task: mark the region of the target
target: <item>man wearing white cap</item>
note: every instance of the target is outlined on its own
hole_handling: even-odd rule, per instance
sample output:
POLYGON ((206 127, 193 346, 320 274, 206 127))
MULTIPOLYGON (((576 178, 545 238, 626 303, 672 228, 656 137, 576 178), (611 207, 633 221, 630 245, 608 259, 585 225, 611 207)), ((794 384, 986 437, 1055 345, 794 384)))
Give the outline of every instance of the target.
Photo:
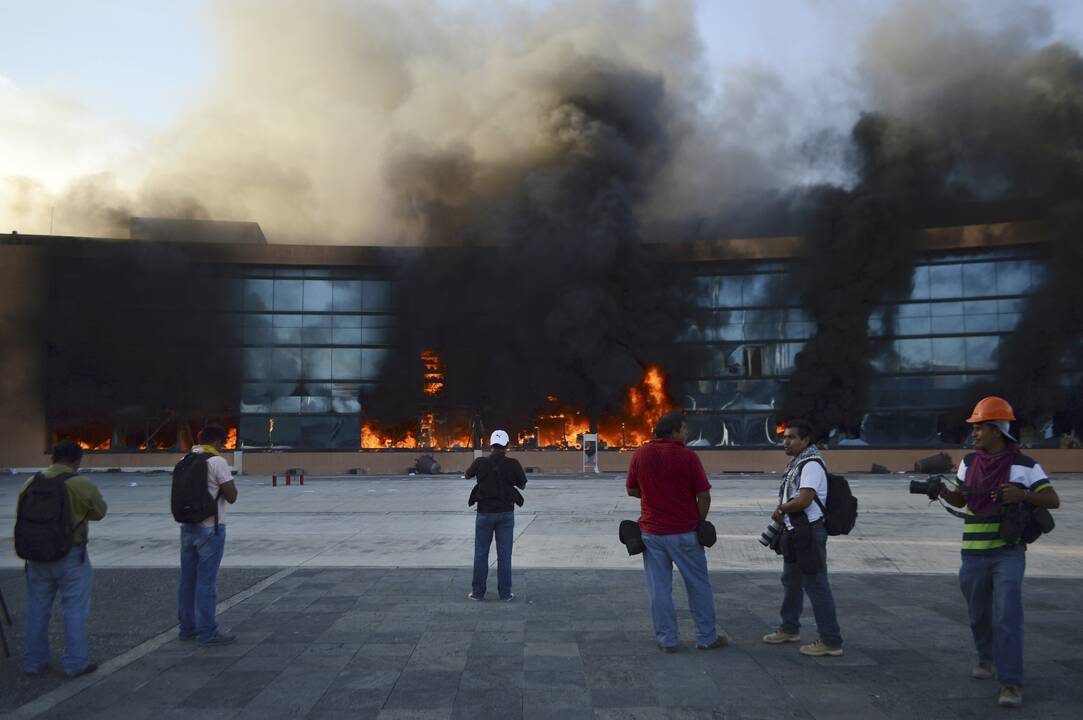
POLYGON ((477 482, 471 493, 469 505, 477 504, 475 532, 475 550, 472 589, 468 596, 472 600, 483 601, 486 591, 490 548, 495 534, 497 548, 498 590, 500 599, 505 602, 513 600, 511 562, 514 526, 514 506, 523 502, 517 489, 526 488, 527 478, 519 461, 506 456, 509 437, 504 430, 495 430, 490 437, 491 452, 489 456, 475 459, 464 475, 466 479, 476 478, 477 482))

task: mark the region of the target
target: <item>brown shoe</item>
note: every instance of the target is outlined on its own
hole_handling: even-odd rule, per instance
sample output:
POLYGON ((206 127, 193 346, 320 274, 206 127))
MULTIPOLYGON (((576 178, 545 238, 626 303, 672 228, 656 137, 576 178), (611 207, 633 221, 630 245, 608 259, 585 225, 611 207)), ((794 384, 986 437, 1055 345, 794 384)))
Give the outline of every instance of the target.
POLYGON ((1015 686, 1002 686, 998 698, 998 705, 1007 708, 1017 708, 1022 706, 1022 689, 1015 686))
POLYGON ((707 645, 701 645, 697 644, 697 649, 702 650, 709 650, 723 648, 729 645, 730 641, 728 637, 724 634, 719 634, 714 641, 707 645))
POLYGON ((806 645, 800 647, 799 652, 803 655, 816 657, 829 656, 843 656, 843 649, 840 647, 833 647, 826 644, 821 640, 817 640, 816 642, 806 645))
POLYGON ((762 641, 768 644, 776 644, 800 642, 800 634, 791 634, 787 633, 781 629, 775 631, 764 636, 762 641))

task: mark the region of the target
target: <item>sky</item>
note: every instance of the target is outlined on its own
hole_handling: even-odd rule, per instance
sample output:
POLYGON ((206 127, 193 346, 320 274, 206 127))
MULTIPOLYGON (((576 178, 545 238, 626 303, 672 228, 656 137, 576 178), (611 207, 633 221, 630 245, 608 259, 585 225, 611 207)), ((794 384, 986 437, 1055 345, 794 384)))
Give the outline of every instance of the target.
MULTIPOLYGON (((4 42, 0 44, 0 176, 31 176, 55 191, 71 177, 118 165, 147 142, 177 126, 213 80, 218 61, 215 35, 207 20, 209 0, 0 0, 4 42)), ((720 85, 731 70, 763 69, 784 80, 791 95, 809 97, 812 113, 824 113, 823 123, 841 128, 855 116, 853 85, 864 34, 897 0, 698 0, 696 15, 712 82, 720 85)), ((1040 4, 1050 10, 1055 38, 1083 47, 1083 1, 1051 0, 1040 4)), ((1027 0, 958 0, 993 20, 1000 7, 1017 7, 1027 0)), ((484 12, 495 4, 472 0, 441 0, 444 4, 484 12)), ((518 4, 543 4, 548 0, 518 0, 518 4)), ((504 8, 517 3, 498 2, 504 8)))

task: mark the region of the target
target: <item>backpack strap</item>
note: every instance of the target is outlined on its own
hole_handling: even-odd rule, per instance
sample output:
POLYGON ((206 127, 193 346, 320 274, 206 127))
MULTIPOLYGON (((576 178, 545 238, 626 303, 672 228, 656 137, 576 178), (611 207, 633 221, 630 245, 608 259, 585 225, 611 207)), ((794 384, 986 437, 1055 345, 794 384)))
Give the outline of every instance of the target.
MULTIPOLYGON (((814 462, 818 464, 824 469, 825 477, 829 475, 826 465, 821 458, 811 458, 800 465, 798 475, 799 477, 805 466, 811 462, 814 462)), ((821 511, 826 522, 827 512, 825 507, 818 495, 818 493, 814 493, 814 501, 821 511)))

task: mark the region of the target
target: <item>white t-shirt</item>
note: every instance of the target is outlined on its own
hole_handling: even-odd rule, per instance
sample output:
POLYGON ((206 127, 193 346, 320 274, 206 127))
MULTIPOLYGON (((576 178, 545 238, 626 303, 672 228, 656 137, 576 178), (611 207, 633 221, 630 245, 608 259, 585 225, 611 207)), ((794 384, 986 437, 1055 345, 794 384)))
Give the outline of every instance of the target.
MULTIPOLYGON (((214 497, 218 497, 218 524, 225 524, 226 502, 225 498, 219 495, 219 489, 222 484, 233 480, 231 469, 227 461, 222 456, 213 456, 207 460, 208 476, 208 492, 214 497)), ((203 527, 213 528, 215 524, 215 518, 212 516, 199 523, 203 527)), ((194 447, 193 452, 200 453, 204 452, 202 448, 194 447)))
MULTIPOLYGON (((809 488, 814 490, 818 499, 826 506, 828 489, 827 476, 819 462, 807 460, 801 468, 799 488, 809 488)), ((804 510, 810 523, 823 517, 823 513, 815 500, 804 510)), ((784 517, 787 528, 793 528, 787 513, 784 517)), ((796 495, 788 497, 787 501, 793 499, 796 495)))

